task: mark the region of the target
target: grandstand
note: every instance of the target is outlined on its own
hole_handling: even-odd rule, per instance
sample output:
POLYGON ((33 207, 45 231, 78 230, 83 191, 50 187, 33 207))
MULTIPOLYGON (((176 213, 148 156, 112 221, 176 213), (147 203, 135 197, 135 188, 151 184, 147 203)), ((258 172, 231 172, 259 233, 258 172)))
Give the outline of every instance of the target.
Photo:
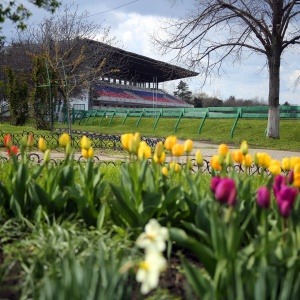
MULTIPOLYGON (((89 102, 85 109, 90 110, 95 109, 101 109, 111 107, 142 107, 155 108, 174 107, 176 108, 193 107, 193 106, 159 88, 160 83, 178 79, 186 78, 198 75, 198 73, 170 64, 130 52, 98 42, 89 40, 87 44, 92 47, 99 44, 104 48, 106 53, 110 53, 110 59, 123 62, 118 72, 113 72, 100 78, 93 86, 88 97, 89 102)), ((100 61, 104 58, 99 58, 100 61)))

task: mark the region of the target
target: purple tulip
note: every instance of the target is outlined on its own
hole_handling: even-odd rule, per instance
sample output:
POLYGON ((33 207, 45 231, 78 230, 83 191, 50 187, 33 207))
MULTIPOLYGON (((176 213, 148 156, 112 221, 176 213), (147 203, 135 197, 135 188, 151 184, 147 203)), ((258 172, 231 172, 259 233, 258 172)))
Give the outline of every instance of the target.
POLYGON ((215 191, 215 196, 217 200, 218 201, 222 203, 226 203, 231 206, 235 205, 236 201, 236 196, 237 192, 234 180, 233 180, 229 178, 224 178, 220 180, 220 181, 217 185, 215 191))
POLYGON ((275 177, 275 181, 273 185, 273 189, 275 197, 277 198, 277 196, 283 186, 285 186, 286 179, 285 176, 280 175, 276 175, 275 177))
POLYGON ((276 196, 276 200, 278 205, 280 214, 285 218, 289 217, 289 216, 291 213, 296 198, 298 193, 298 190, 294 188, 286 186, 283 186, 276 196))
POLYGON ((260 207, 265 208, 269 208, 270 204, 270 192, 268 188, 266 187, 261 187, 258 189, 257 196, 257 203, 260 207))
POLYGON ((294 171, 292 170, 290 170, 288 174, 287 180, 288 184, 292 184, 294 180, 294 171))
POLYGON ((215 177, 214 177, 211 179, 210 188, 213 193, 215 193, 218 183, 219 184, 221 180, 221 178, 217 176, 215 177))

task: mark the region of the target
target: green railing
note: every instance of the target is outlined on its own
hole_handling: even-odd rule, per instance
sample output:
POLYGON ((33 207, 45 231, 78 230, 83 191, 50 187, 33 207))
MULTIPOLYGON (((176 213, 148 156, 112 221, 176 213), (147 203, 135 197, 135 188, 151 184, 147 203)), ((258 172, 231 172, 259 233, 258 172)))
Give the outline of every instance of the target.
MULTIPOLYGON (((138 128, 142 118, 151 118, 155 119, 153 129, 155 130, 161 118, 173 118, 177 120, 174 126, 174 132, 176 132, 182 118, 186 118, 201 119, 201 123, 199 124, 198 133, 200 135, 206 119, 226 119, 224 118, 234 119, 233 125, 230 132, 230 137, 233 138, 235 129, 240 118, 257 119, 268 119, 268 106, 254 106, 252 107, 220 107, 198 108, 129 108, 131 109, 123 108, 110 108, 98 110, 82 111, 84 110, 73 110, 72 117, 72 122, 78 121, 78 124, 87 126, 89 125, 93 125, 96 117, 100 117, 99 126, 100 126, 104 118, 109 118, 108 126, 110 125, 115 117, 123 117, 122 125, 125 124, 128 117, 138 117, 138 120, 135 127, 138 128)), ((280 106, 280 118, 285 119, 300 119, 300 106, 280 106)))

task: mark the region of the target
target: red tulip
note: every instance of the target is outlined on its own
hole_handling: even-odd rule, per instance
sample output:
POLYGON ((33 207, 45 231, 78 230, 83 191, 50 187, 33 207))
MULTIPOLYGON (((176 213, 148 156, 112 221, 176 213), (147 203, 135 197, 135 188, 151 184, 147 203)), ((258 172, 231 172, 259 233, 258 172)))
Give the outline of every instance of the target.
POLYGON ((16 146, 12 146, 9 148, 7 148, 7 152, 9 156, 12 156, 12 152, 13 153, 16 155, 18 152, 18 148, 16 146))

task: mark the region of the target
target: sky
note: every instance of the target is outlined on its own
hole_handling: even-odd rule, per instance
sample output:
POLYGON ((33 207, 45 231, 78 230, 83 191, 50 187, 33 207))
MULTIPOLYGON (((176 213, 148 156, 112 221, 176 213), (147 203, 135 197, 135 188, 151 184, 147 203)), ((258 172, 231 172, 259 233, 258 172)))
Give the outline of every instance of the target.
MULTIPOLYGON (((91 0, 61 0, 63 5, 73 3, 79 14, 85 12, 89 15, 88 19, 92 22, 111 28, 111 36, 115 36, 125 50, 142 55, 163 61, 168 62, 176 55, 176 51, 166 57, 157 52, 151 42, 150 37, 151 34, 160 30, 160 25, 164 18, 174 18, 184 16, 192 7, 193 0, 178 0, 175 5, 172 0, 103 0, 99 1, 91 0)), ((205 93, 223 100, 227 99, 231 96, 238 98, 248 99, 255 98, 266 101, 268 96, 268 78, 267 69, 262 69, 265 63, 264 57, 256 55, 252 55, 241 65, 224 65, 226 75, 219 78, 213 78, 203 86, 203 78, 201 75, 185 80, 193 94, 205 93)), ((281 69, 280 103, 282 104, 287 101, 291 104, 300 105, 300 87, 294 88, 294 82, 300 74, 299 58, 298 53, 287 52, 283 58, 281 69)), ((35 8, 25 0, 17 0, 17 2, 23 3, 33 14, 27 23, 37 23, 50 14, 44 10, 35 8)), ((8 39, 15 33, 14 25, 10 22, 6 21, 3 26, 3 33, 8 39)), ((171 92, 175 91, 178 81, 171 81, 167 83, 164 83, 161 87, 171 92)))

